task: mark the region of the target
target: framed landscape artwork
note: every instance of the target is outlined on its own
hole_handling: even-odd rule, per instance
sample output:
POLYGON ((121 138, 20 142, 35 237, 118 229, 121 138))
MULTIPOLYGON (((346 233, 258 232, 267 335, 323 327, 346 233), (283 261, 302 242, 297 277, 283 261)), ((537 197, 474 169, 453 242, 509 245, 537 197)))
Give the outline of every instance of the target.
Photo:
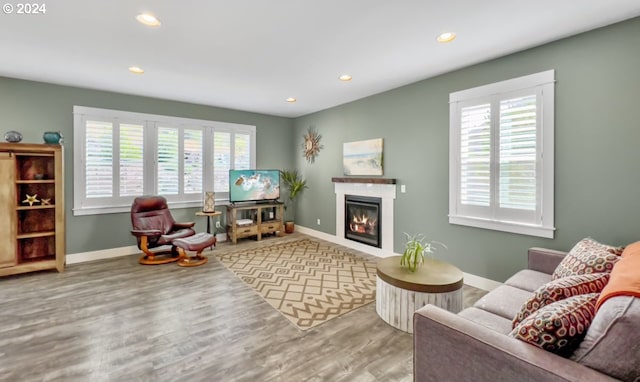
POLYGON ((383 138, 360 141, 343 143, 343 159, 344 175, 383 175, 383 138))

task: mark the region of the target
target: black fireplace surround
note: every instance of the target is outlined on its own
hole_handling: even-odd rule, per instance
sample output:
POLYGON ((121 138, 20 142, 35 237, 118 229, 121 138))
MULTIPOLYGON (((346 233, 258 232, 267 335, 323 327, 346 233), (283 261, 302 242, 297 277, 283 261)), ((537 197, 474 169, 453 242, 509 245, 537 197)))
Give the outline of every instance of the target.
POLYGON ((381 198, 350 195, 345 195, 345 238, 366 244, 374 247, 381 248, 381 198))

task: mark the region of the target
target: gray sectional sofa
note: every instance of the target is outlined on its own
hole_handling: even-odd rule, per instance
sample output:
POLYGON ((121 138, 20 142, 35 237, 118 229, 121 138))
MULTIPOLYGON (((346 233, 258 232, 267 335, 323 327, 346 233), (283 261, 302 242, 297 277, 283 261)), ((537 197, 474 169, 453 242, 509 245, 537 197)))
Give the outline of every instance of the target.
POLYGON ((528 251, 528 268, 515 274, 503 284, 486 295, 473 306, 455 314, 432 305, 425 306, 414 314, 414 381, 425 381, 512 381, 516 382, 539 381, 640 381, 640 299, 629 296, 612 297, 600 307, 583 342, 570 358, 565 358, 509 336, 512 329, 512 319, 536 289, 551 280, 551 275, 566 253, 547 249, 533 248, 528 251))

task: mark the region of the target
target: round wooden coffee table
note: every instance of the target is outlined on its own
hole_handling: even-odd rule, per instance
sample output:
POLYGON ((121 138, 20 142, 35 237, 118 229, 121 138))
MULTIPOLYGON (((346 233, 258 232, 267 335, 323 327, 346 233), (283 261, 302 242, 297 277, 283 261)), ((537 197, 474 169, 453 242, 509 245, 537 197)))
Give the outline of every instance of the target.
POLYGON ((376 310, 378 315, 386 322, 394 327, 409 333, 413 333, 413 312, 427 304, 432 304, 456 313, 462 309, 462 296, 463 274, 457 267, 442 261, 434 259, 425 259, 423 266, 414 272, 400 266, 400 255, 382 259, 377 264, 376 310))

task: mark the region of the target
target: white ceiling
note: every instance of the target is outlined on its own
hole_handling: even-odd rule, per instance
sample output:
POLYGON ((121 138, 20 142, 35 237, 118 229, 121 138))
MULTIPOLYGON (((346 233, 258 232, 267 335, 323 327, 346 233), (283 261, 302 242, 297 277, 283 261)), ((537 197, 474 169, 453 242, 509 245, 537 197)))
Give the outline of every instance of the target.
MULTIPOLYGON (((0 13, 0 76, 19 78, 175 100, 282 116, 295 117, 345 103, 456 69, 640 15, 640 0, 448 0, 444 1, 422 0, 144 0, 42 0, 46 5, 46 14, 34 15, 0 13), (141 12, 152 12, 162 21, 162 27, 152 29, 138 23, 134 17, 141 12), (446 31, 454 31, 459 37, 450 44, 437 44, 435 36, 446 31), (147 71, 144 75, 132 75, 126 69, 134 64, 147 71), (342 82, 337 79, 344 72, 354 76, 352 82, 342 82), (285 102, 286 97, 295 97, 299 102, 292 104, 285 102)), ((17 4, 17 0, 3 2, 17 4)))

